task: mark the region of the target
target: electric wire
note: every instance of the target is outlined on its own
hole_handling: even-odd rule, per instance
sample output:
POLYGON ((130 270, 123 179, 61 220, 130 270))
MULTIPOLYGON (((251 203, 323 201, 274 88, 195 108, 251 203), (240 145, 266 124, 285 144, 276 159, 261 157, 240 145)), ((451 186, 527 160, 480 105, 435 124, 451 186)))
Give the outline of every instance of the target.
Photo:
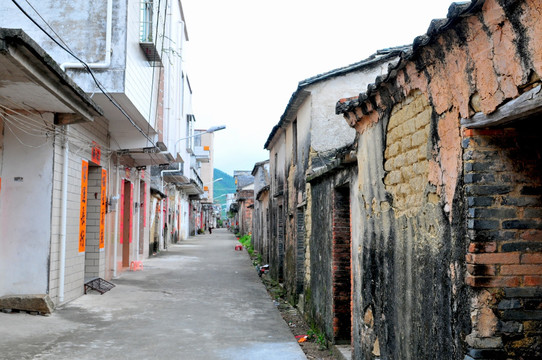
POLYGON ((64 45, 67 48, 71 50, 71 48, 66 43, 60 36, 49 24, 41 15, 35 8, 28 0, 25 0, 26 2, 34 11, 47 26, 58 38, 64 45))
POLYGON ((4 121, 4 125, 6 129, 7 128, 20 144, 26 147, 33 148, 40 148, 44 146, 48 143, 49 143, 49 138, 46 139, 45 142, 40 145, 31 145, 26 143, 21 140, 17 134, 11 127, 8 122, 4 121))
MULTIPOLYGON (((30 16, 15 0, 11 0, 27 18, 31 21, 47 36, 62 49, 72 56, 83 65, 90 75, 95 83, 98 90, 104 94, 108 99, 130 122, 147 140, 147 144, 150 142, 153 147, 156 147, 152 139, 148 136, 148 132, 150 132, 150 121, 148 124, 147 134, 137 125, 118 103, 114 100, 95 76, 91 68, 74 53, 56 31, 47 22, 32 5, 28 0, 25 0, 27 3, 47 26, 59 39, 64 45, 64 46, 57 41, 30 16)), ((75 139, 81 142, 80 144, 87 144, 88 147, 92 147, 96 145, 96 143, 86 136, 89 140, 80 137, 78 138, 71 133, 70 134, 67 139, 71 143, 75 139)), ((101 145, 104 155, 110 157, 114 151, 101 145)), ((152 153, 148 153, 148 156, 152 159, 154 163, 158 164, 161 162, 152 153)), ((109 133, 110 139, 115 142, 118 148, 120 149, 120 145, 114 136, 109 133)), ((163 38, 165 35, 165 28, 167 20, 167 8, 166 10, 166 16, 164 19, 163 38)), ((162 39, 161 57, 163 58, 164 51, 163 47, 164 39, 162 39)), ((38 128, 34 130, 42 135, 42 129, 38 128)), ((156 32, 158 35, 158 30, 159 22, 157 22, 156 28, 156 32)), ((159 17, 161 7, 159 3, 158 12, 159 17)), ((152 97, 153 89, 151 89, 151 99, 152 97)), ((56 135, 59 130, 54 130, 56 135)), ((155 70, 153 68, 153 79, 155 70)), ((160 78, 159 80, 158 86, 160 86, 160 78)), ((152 99, 150 104, 152 108, 152 99)), ((167 6, 167 0, 166 1, 166 8, 167 6)), ((34 110, 39 113, 35 108, 34 110)), ((154 80, 150 83, 152 84, 154 80)))
MULTIPOLYGON (((153 99, 155 76, 155 68, 153 65, 152 71, 152 75, 150 85, 150 91, 149 114, 149 121, 147 124, 147 133, 150 132, 150 123, 153 105, 153 99)), ((161 6, 161 0, 158 0, 158 8, 156 28, 155 33, 158 37, 158 32, 160 20, 161 6)), ((166 1, 166 5, 164 19, 164 32, 165 30, 165 26, 167 19, 167 0, 166 1)), ((155 106, 156 110, 154 115, 155 125, 157 120, 158 114, 158 106, 155 106)), ((149 156, 154 162, 159 163, 155 156, 150 152, 149 156)), ((156 86, 158 90, 160 88, 161 80, 161 75, 158 78, 158 83, 156 86)), ((163 57, 163 43, 162 41, 161 56, 161 60, 163 57)), ((159 100, 157 98, 157 103, 159 100)))
MULTIPOLYGON (((61 132, 61 126, 53 123, 47 123, 44 118, 42 122, 34 118, 26 115, 19 111, 0 104, 0 109, 2 109, 6 112, 2 116, 8 116, 15 121, 17 121, 22 129, 26 129, 30 131, 36 131, 41 134, 44 130, 57 133, 61 132)), ((73 138, 85 143, 92 145, 95 143, 94 139, 90 137, 83 132, 73 132, 69 135, 73 138)), ((106 146, 101 146, 101 149, 107 151, 114 151, 106 146)), ((18 104, 0 96, 4 101, 12 102, 14 106, 18 106, 18 104)), ((38 111, 36 111, 41 116, 43 115, 38 111)))
MULTIPOLYGON (((13 127, 14 128, 29 136, 45 138, 46 140, 51 139, 58 135, 62 134, 61 126, 50 124, 42 124, 40 123, 37 125, 35 120, 25 115, 18 116, 11 113, 10 112, 18 113, 14 110, 8 109, 4 106, 0 105, 0 107, 9 112, 4 112, 0 117, 9 128, 10 132, 14 133, 13 127)), ((104 156, 109 156, 113 151, 107 147, 99 144, 82 132, 71 132, 68 136, 68 141, 78 147, 83 147, 86 151, 97 145, 99 146, 101 151, 104 156)), ((26 145, 20 138, 15 135, 21 144, 26 145)))
POLYGON ((52 36, 25 11, 19 4, 16 0, 11 0, 17 8, 49 38, 62 49, 73 57, 80 62, 90 75, 98 88, 115 107, 127 118, 132 125, 134 127, 155 147, 157 146, 152 139, 143 131, 117 102, 112 97, 105 89, 97 79, 95 75, 87 63, 82 60, 69 49, 63 45, 57 40, 52 36))

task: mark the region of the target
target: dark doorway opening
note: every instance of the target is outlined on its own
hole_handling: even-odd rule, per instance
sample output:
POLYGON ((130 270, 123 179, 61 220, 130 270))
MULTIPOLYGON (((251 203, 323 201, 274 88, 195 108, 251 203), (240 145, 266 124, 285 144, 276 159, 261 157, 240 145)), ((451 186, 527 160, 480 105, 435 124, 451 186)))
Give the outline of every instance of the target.
POLYGON ((132 183, 124 179, 123 184, 123 204, 122 202, 123 210, 123 215, 122 241, 122 267, 129 267, 130 261, 130 247, 131 239, 132 217, 132 183))
POLYGON ((351 303, 352 299, 351 292, 351 230, 350 207, 350 192, 348 184, 335 189, 333 199, 333 242, 332 249, 333 309, 334 316, 333 319, 334 341, 337 344, 351 344, 351 303))

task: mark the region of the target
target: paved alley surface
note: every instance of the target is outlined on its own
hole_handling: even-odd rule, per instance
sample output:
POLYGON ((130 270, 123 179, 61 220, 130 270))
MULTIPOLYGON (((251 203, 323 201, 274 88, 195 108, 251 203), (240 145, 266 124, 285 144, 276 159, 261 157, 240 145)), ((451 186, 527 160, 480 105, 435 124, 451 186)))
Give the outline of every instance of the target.
POLYGON ((225 229, 216 229, 212 235, 200 235, 172 246, 158 256, 143 262, 144 270, 124 273, 112 282, 117 286, 103 295, 95 293, 83 296, 59 308, 50 316, 34 316, 24 313, 0 314, 0 359, 178 359, 293 360, 306 358, 266 291, 252 266, 246 251, 235 251, 236 238, 225 229))

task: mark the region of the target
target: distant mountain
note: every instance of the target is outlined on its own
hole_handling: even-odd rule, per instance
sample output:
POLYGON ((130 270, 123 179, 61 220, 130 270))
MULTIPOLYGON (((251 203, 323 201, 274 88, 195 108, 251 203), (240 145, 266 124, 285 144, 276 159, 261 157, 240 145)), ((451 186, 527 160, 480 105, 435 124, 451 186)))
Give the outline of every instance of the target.
POLYGON ((215 180, 221 178, 223 180, 218 181, 213 184, 213 197, 216 203, 222 204, 226 204, 226 194, 235 193, 236 189, 235 181, 233 177, 224 172, 220 170, 215 168, 213 176, 215 180))

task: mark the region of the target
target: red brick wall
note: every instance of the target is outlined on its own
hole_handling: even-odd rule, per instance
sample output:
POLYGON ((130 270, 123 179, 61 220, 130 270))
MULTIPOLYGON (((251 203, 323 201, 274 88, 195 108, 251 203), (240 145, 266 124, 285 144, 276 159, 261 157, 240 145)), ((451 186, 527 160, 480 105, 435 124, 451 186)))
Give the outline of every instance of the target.
POLYGON ((333 205, 332 256, 332 271, 333 311, 334 315, 333 322, 333 326, 335 341, 350 343, 351 337, 351 234, 350 207, 349 188, 347 187, 338 188, 334 193, 333 205))
POLYGON ((528 125, 521 129, 464 130, 465 161, 464 166, 465 191, 468 204, 468 226, 470 242, 467 256, 468 284, 477 287, 503 287, 542 286, 542 212, 540 166, 542 152, 539 146, 541 135, 528 125))
POLYGON ((542 126, 538 125, 540 119, 523 120, 514 128, 499 129, 467 130, 463 131, 465 198, 467 202, 467 221, 469 244, 466 257, 467 271, 466 283, 477 290, 477 296, 486 298, 481 306, 487 312, 482 316, 478 309, 474 309, 475 318, 476 342, 478 348, 491 347, 503 348, 507 356, 516 358, 541 355, 542 338, 539 330, 542 325, 542 223, 542 126))

